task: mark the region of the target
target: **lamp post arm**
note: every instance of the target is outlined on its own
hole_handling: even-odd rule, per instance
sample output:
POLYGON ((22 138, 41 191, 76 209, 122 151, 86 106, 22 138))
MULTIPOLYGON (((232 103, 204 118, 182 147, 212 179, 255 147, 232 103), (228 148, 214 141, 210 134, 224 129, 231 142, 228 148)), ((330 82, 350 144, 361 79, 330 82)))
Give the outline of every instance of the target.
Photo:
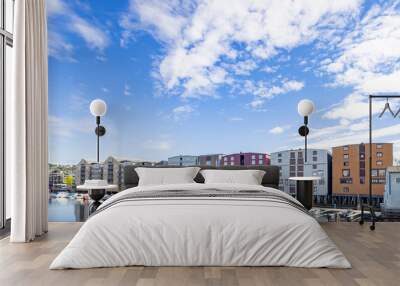
POLYGON ((99 163, 99 136, 100 138, 99 134, 100 118, 100 116, 96 116, 97 131, 99 131, 95 133, 97 133, 97 163, 99 163))
POLYGON ((306 129, 305 136, 305 162, 307 162, 307 130, 308 120, 308 116, 304 116, 304 124, 306 128, 304 129, 306 129))

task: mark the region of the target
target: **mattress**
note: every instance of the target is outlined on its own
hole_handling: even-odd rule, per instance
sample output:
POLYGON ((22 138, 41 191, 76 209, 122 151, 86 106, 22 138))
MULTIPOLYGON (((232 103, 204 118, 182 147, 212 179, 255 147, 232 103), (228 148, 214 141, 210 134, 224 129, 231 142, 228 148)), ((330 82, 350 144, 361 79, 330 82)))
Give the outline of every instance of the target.
POLYGON ((141 265, 148 266, 276 266, 311 267, 350 268, 350 263, 317 222, 297 200, 279 190, 262 186, 233 184, 194 184, 183 184, 135 187, 121 192, 104 202, 99 208, 84 224, 75 236, 50 265, 50 269, 110 267, 141 265))

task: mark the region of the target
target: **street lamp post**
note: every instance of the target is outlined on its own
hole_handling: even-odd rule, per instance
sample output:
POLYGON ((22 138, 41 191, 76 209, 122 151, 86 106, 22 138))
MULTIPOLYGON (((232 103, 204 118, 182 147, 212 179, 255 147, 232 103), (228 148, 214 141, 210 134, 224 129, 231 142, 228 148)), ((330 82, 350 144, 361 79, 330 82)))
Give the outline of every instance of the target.
POLYGON ((298 131, 301 136, 305 137, 305 162, 307 162, 307 135, 309 134, 308 123, 308 117, 314 110, 315 109, 314 104, 311 100, 306 99, 302 99, 298 104, 298 113, 302 116, 304 117, 304 125, 300 127, 298 131))
POLYGON ((95 134, 97 135, 97 163, 99 163, 99 142, 100 136, 103 136, 106 132, 106 128, 100 125, 100 120, 101 116, 104 116, 107 110, 107 107, 106 102, 100 99, 96 99, 91 102, 90 107, 90 111, 92 115, 96 117, 96 124, 97 126, 95 130, 95 134))

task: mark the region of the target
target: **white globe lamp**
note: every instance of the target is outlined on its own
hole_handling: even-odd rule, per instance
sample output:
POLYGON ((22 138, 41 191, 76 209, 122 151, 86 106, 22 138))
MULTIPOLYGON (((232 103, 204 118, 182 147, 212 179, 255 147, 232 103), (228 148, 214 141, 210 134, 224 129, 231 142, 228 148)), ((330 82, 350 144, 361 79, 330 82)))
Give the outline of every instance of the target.
POLYGON ((99 137, 105 135, 106 131, 105 127, 100 125, 100 117, 104 116, 106 114, 107 108, 106 102, 100 99, 94 99, 90 104, 90 111, 92 115, 96 117, 96 122, 97 126, 95 130, 95 134, 97 135, 97 161, 99 164, 99 137))
POLYGON ((98 116, 100 117, 105 115, 107 110, 107 107, 106 102, 100 99, 94 99, 90 104, 90 111, 92 115, 97 117, 98 116))
POLYGON ((301 116, 305 117, 310 115, 314 110, 315 108, 314 104, 311 100, 307 99, 302 99, 298 104, 298 112, 301 116))
POLYGON ((311 100, 307 99, 302 99, 298 104, 297 109, 299 114, 304 117, 304 125, 300 127, 298 131, 300 135, 304 137, 305 139, 305 149, 304 147, 305 153, 305 162, 307 162, 307 135, 309 134, 309 130, 307 126, 308 124, 308 116, 313 112, 315 108, 314 104, 311 100))

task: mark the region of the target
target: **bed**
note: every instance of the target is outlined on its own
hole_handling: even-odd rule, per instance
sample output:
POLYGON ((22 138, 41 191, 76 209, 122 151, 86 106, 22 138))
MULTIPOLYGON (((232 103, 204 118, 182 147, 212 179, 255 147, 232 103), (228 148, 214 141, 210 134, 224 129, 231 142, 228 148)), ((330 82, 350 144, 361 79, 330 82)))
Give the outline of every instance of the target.
POLYGON ((104 202, 82 227, 72 240, 50 265, 50 269, 109 267, 136 265, 153 266, 273 266, 351 268, 350 263, 322 229, 318 223, 297 200, 277 189, 279 178, 279 169, 274 166, 258 167, 265 170, 261 185, 206 183, 199 172, 192 183, 143 186, 137 186, 139 179, 134 167, 128 166, 125 169, 125 183, 128 188, 104 202))

